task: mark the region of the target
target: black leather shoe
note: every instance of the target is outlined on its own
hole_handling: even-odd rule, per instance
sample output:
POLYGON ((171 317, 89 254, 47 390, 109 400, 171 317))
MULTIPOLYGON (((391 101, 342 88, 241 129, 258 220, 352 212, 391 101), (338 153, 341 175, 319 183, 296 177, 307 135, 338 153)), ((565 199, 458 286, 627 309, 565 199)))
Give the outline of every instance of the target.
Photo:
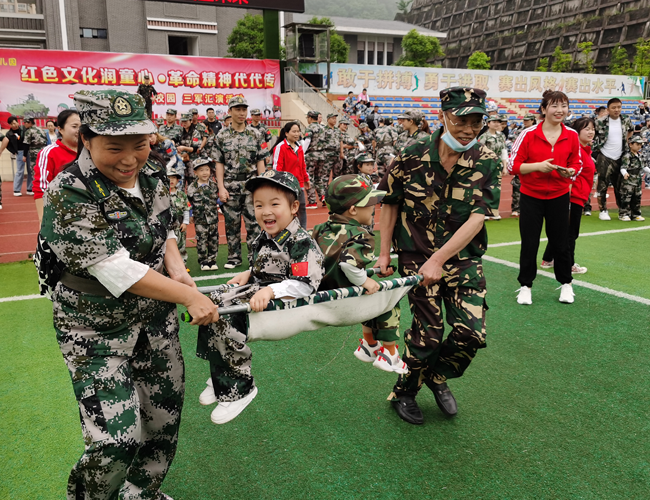
POLYGON ((441 411, 446 415, 451 417, 456 415, 458 411, 456 401, 452 393, 447 384, 448 383, 436 384, 433 383, 427 386, 429 386, 433 393, 437 404, 441 411))
POLYGON ((423 416, 421 411, 413 396, 400 396, 398 400, 392 401, 390 402, 395 409, 400 418, 407 422, 415 425, 419 425, 423 424, 423 416))

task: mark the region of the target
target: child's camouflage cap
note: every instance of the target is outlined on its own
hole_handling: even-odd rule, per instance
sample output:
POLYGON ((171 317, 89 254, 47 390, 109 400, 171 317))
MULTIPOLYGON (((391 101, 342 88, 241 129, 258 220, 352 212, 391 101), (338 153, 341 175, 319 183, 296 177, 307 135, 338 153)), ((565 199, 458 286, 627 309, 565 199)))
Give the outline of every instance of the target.
POLYGON ((179 173, 171 167, 170 166, 167 170, 166 175, 167 173, 167 177, 171 177, 174 176, 179 178, 179 179, 181 178, 181 174, 179 173))
POLYGON ((494 116, 489 116, 486 121, 489 122, 500 122, 501 120, 499 116, 493 115, 494 116))
POLYGON ((248 191, 253 192, 256 190, 259 185, 265 182, 271 182, 277 184, 283 188, 293 192, 298 199, 300 195, 300 184, 297 178, 292 174, 288 172, 284 172, 273 170, 269 170, 258 176, 250 179, 246 182, 245 187, 248 191))
POLYGON ((123 135, 150 134, 156 131, 154 123, 146 116, 145 101, 140 95, 122 91, 112 90, 92 91, 82 90, 75 93, 74 98, 75 107, 79 114, 82 125, 86 125, 94 132, 100 135, 109 135, 114 136, 123 135))
POLYGON ((526 114, 523 119, 523 120, 528 121, 535 121, 535 116, 531 114, 526 114))
POLYGON ((366 152, 362 152, 355 157, 355 161, 360 164, 361 163, 373 163, 376 161, 375 160, 371 155, 366 152))
POLYGON ((476 113, 487 115, 486 106, 486 94, 484 90, 466 87, 450 87, 452 88, 443 89, 440 93, 441 107, 442 111, 449 111, 456 116, 463 116, 476 113))
POLYGON ((418 110, 408 110, 398 117, 398 118, 411 120, 415 122, 415 123, 419 123, 425 117, 423 112, 418 110))
POLYGON ((372 185, 363 177, 356 175, 346 175, 335 178, 329 186, 325 199, 328 208, 331 213, 339 214, 343 213, 353 206, 364 207, 374 205, 380 202, 386 194, 386 191, 375 190, 372 185))
POLYGON ((644 142, 643 138, 639 135, 634 135, 629 139, 629 143, 642 143, 644 142))
POLYGON ((206 165, 207 165, 212 169, 214 164, 213 160, 211 158, 207 157, 199 157, 193 161, 193 169, 195 170, 200 167, 206 165))

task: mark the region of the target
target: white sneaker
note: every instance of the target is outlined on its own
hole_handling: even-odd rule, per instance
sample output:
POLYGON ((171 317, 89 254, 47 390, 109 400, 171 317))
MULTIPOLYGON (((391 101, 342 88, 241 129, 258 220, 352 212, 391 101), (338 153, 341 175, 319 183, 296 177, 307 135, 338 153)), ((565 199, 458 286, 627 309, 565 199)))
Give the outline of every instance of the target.
POLYGON ((22 195, 22 193, 20 192, 15 192, 12 194, 16 197, 21 197, 22 195))
POLYGON ((208 271, 210 270, 210 266, 206 265, 201 265, 200 269, 202 270, 200 271, 208 271))
POLYGON ((218 265, 214 264, 215 265, 210 266, 210 270, 217 270, 219 269, 218 265))
POLYGON ((377 359, 373 362, 373 366, 387 372, 392 372, 400 374, 404 374, 408 373, 408 367, 405 362, 401 359, 397 350, 397 344, 395 355, 391 355, 389 351, 384 347, 381 348, 377 354, 377 359))
POLYGON ((358 347, 354 352, 355 357, 360 360, 364 362, 374 362, 377 358, 378 351, 382 348, 382 344, 379 342, 373 347, 370 346, 366 340, 362 338, 358 347))
POLYGON ((205 406, 210 405, 218 401, 217 399, 213 388, 211 384, 204 389, 199 398, 200 404, 205 406))
POLYGON ((256 396, 258 392, 257 386, 251 391, 248 395, 241 399, 233 402, 222 402, 218 404, 211 414, 211 419, 214 424, 224 424, 236 418, 252 401, 256 396))
POLYGON ((618 217, 619 221, 627 222, 631 221, 631 218, 629 216, 625 215, 618 217))
POLYGON ((587 272, 587 268, 586 267, 582 267, 577 264, 574 263, 571 270, 572 274, 584 274, 587 272))
POLYGON ((562 290, 561 291, 559 301, 562 303, 572 304, 574 301, 574 297, 575 295, 573 291, 572 284, 570 283, 561 285, 558 289, 562 290))
POLYGON ((532 305, 532 291, 530 287, 523 286, 517 290, 519 293, 517 299, 518 304, 523 305, 532 305))
MULTIPOLYGON (((632 218, 633 221, 645 221, 645 217, 639 215, 632 218)), ((0 207, 1 209, 1 204, 0 207)))
POLYGON ((27 195, 32 196, 34 195, 33 191, 29 191, 29 189, 26 193, 27 195))
POLYGON ((603 221, 610 221, 611 219, 611 218, 606 210, 604 210, 599 213, 599 219, 603 221))

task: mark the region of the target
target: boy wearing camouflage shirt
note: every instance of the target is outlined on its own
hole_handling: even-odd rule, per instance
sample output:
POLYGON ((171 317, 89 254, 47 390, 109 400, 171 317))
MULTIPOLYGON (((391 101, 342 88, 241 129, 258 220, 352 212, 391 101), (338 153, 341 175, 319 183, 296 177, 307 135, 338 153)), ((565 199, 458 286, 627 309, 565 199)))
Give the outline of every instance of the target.
POLYGON ((640 152, 643 146, 643 139, 637 135, 633 135, 629 141, 629 150, 622 157, 620 172, 621 176, 620 191, 620 198, 621 204, 619 212, 619 220, 624 221, 644 221, 645 219, 641 214, 641 201, 643 182, 643 172, 650 173, 650 168, 643 166, 640 152))
MULTIPOLYGON (((362 286, 368 295, 378 291, 379 284, 367 276, 365 268, 375 260, 374 250, 375 246, 374 235, 366 230, 364 225, 370 222, 375 206, 386 195, 385 191, 376 191, 364 176, 346 175, 333 180, 328 189, 326 201, 330 214, 328 221, 315 227, 313 231, 313 238, 318 244, 325 257, 325 273, 321 285, 321 291, 353 286, 362 286)), ((400 309, 398 305, 392 310, 362 324, 363 337, 354 353, 355 357, 364 362, 372 362, 374 366, 384 371, 406 374, 408 369, 398 354, 396 342, 399 338, 400 309)))
POLYGON ((190 214, 188 198, 183 189, 178 189, 178 185, 181 180, 181 174, 173 168, 169 168, 166 172, 170 182, 170 191, 172 215, 174 221, 178 224, 179 228, 177 232, 177 245, 182 258, 185 263, 187 262, 186 237, 187 227, 190 221, 190 214))
MULTIPOLYGON (((317 245, 300 225, 296 217, 299 206, 298 197, 301 189, 298 180, 290 173, 271 170, 247 181, 245 186, 252 194, 256 220, 262 230, 251 246, 251 267, 228 282, 239 286, 226 292, 213 292, 212 299, 220 306, 239 304, 249 302, 253 311, 262 312, 273 298, 288 301, 309 296, 317 290, 323 276, 323 256, 317 245)), ((211 376, 199 399, 202 406, 220 402, 211 414, 212 423, 223 424, 235 418, 255 398, 257 391, 251 372, 251 351, 247 344, 247 322, 245 312, 221 317, 218 322, 199 329, 197 356, 209 361, 211 376)))
POLYGON ((196 235, 198 260, 202 271, 218 269, 217 260, 219 242, 218 219, 218 190, 216 182, 211 178, 213 171, 214 164, 210 158, 199 158, 193 162, 195 179, 189 186, 187 190, 187 196, 192 206, 196 235))

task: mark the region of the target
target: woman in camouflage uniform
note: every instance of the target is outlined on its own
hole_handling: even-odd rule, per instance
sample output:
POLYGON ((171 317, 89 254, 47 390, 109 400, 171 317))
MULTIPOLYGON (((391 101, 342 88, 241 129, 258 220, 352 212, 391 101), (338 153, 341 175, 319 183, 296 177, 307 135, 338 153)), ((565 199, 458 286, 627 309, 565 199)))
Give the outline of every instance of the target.
POLYGON ((67 494, 69 500, 132 498, 159 500, 169 498, 159 490, 175 454, 184 394, 184 367, 178 335, 179 330, 176 303, 183 303, 190 310, 196 324, 207 324, 218 319, 216 308, 210 300, 199 292, 186 270, 176 246, 167 178, 161 166, 149 160, 149 135, 155 127, 145 114, 145 102, 140 96, 113 90, 76 92, 74 101, 82 122, 80 134, 83 147, 71 167, 56 177, 45 192, 41 236, 48 243, 64 271, 52 293, 54 322, 58 342, 72 379, 73 388, 79 407, 85 450, 69 476, 67 494))

